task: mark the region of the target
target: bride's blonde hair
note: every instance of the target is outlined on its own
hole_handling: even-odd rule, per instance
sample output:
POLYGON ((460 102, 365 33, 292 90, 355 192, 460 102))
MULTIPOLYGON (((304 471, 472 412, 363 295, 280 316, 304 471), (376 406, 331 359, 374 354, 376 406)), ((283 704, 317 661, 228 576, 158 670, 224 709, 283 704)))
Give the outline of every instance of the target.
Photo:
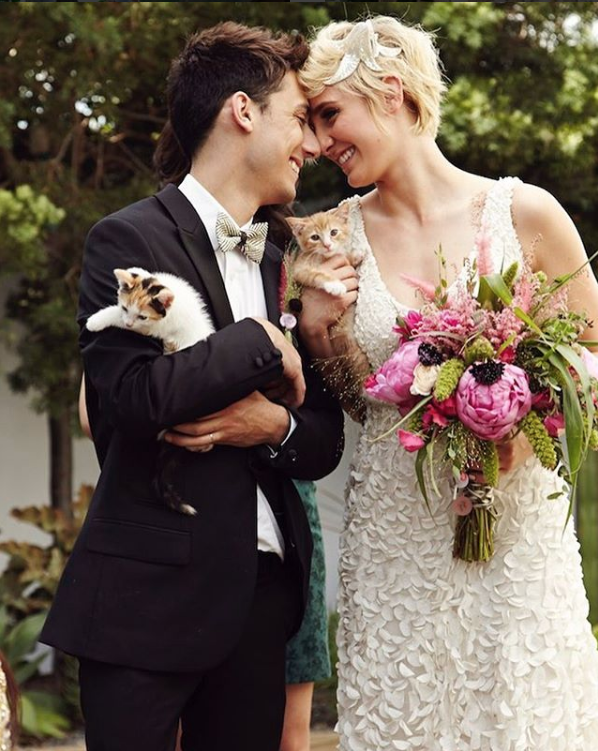
MULTIPOLYGON (((385 98, 393 91, 384 78, 390 76, 397 76, 402 82, 405 97, 410 102, 416 116, 415 133, 436 136, 440 125, 442 98, 447 88, 442 71, 442 67, 432 34, 417 26, 407 26, 391 16, 374 16, 370 19, 378 38, 378 42, 385 47, 400 48, 401 52, 397 57, 379 56, 375 59, 382 71, 373 71, 361 62, 353 74, 336 85, 341 91, 353 93, 365 98, 376 121, 385 108, 385 98)), ((310 44, 310 56, 298 73, 300 82, 308 98, 318 96, 325 88, 325 81, 336 72, 344 53, 335 42, 344 39, 355 26, 355 22, 344 21, 331 23, 317 31, 310 44)))

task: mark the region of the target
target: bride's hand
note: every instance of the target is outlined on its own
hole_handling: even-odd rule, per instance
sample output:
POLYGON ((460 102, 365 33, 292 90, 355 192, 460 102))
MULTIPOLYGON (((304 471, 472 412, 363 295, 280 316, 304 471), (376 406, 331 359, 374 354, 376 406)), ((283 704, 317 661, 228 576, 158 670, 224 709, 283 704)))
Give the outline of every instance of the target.
POLYGON ((329 328, 337 322, 349 306, 356 302, 357 296, 358 282, 357 273, 344 256, 335 255, 325 261, 322 265, 322 269, 345 285, 347 292, 340 296, 333 296, 322 290, 304 287, 301 295, 302 309, 299 319, 299 329, 302 337, 311 353, 316 356, 323 357, 330 357, 328 334, 329 328))
MULTIPOLYGON (((522 432, 518 432, 514 437, 504 439, 496 444, 498 454, 499 466, 499 471, 504 472, 511 471, 522 465, 529 457, 533 455, 533 450, 527 438, 522 432)), ((485 478, 482 472, 477 469, 473 468, 468 472, 476 482, 485 483, 485 478)))
POLYGON ((512 471, 521 465, 533 454, 533 450, 527 438, 523 432, 518 432, 514 437, 505 439, 497 443, 497 447, 499 462, 499 471, 512 471))

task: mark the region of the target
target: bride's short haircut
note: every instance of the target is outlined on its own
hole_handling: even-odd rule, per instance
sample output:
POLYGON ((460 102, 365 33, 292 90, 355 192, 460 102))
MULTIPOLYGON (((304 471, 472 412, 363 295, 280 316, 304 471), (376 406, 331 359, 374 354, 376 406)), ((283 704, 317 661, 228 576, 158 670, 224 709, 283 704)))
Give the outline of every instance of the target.
MULTIPOLYGON (((383 70, 373 71, 363 63, 359 64, 356 71, 336 85, 339 90, 359 95, 365 99, 376 122, 380 124, 379 116, 385 111, 385 98, 393 91, 383 78, 390 76, 397 76, 402 82, 405 97, 412 109, 416 118, 414 129, 417 134, 427 134, 436 137, 440 125, 442 100, 447 88, 433 34, 418 26, 407 26, 392 16, 371 16, 374 31, 378 34, 378 42, 385 47, 400 48, 401 52, 397 57, 379 55, 375 60, 383 70)), ((344 53, 335 43, 345 38, 355 26, 355 22, 344 21, 331 23, 317 31, 310 43, 310 56, 299 73, 299 80, 309 99, 317 96, 324 90, 326 80, 336 72, 344 53)))
POLYGON ((249 27, 229 20, 191 35, 181 53, 172 61, 167 83, 168 120, 160 136, 154 158, 154 165, 162 184, 180 181, 189 170, 193 157, 207 139, 227 98, 238 91, 243 91, 263 109, 267 108, 270 95, 279 89, 287 72, 296 71, 304 64, 309 52, 306 40, 300 34, 275 32, 263 27, 249 27))

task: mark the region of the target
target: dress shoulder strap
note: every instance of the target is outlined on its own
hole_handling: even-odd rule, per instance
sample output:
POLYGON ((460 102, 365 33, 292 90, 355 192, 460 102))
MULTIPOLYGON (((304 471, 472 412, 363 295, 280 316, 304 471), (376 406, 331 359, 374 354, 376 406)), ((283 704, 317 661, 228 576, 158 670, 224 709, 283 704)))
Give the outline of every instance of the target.
POLYGON ((515 261, 522 261, 523 251, 514 225, 512 210, 513 193, 516 185, 521 184, 521 180, 516 177, 505 177, 498 180, 487 192, 482 213, 481 225, 490 236, 492 244, 492 255, 498 271, 501 268, 505 268, 515 261))

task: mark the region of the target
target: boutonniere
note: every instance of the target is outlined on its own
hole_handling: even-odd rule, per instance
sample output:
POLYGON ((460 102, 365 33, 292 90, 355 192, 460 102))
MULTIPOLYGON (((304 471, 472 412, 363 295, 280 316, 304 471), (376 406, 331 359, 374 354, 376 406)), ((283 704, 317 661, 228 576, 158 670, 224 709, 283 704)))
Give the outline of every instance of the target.
POLYGON ((279 293, 279 308, 281 313, 279 322, 284 332, 285 337, 297 347, 297 343, 294 332, 298 323, 298 316, 302 309, 301 295, 302 289, 301 285, 294 280, 293 273, 293 267, 297 248, 290 245, 284 253, 281 269, 279 293))

